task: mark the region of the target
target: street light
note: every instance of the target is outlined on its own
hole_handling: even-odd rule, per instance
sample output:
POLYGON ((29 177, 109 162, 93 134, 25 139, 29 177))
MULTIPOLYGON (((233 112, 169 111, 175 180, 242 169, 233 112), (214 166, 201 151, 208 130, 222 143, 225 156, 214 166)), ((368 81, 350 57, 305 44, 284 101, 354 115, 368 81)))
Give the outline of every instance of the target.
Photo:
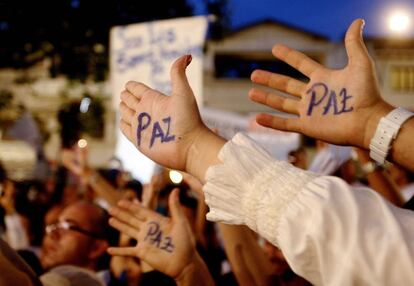
POLYGON ((398 10, 400 11, 395 11, 390 14, 388 20, 388 27, 392 32, 399 33, 399 34, 407 32, 409 28, 411 23, 410 14, 405 11, 404 11, 398 10))

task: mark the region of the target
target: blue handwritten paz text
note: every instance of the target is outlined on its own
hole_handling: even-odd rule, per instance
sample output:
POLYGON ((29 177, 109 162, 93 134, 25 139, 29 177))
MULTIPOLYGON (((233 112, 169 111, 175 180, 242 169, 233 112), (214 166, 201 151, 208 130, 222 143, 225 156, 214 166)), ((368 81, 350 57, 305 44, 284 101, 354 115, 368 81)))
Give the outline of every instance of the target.
MULTIPOLYGON (((171 121, 171 117, 167 117, 162 119, 162 123, 155 121, 152 126, 152 133, 150 141, 149 148, 153 146, 158 137, 160 141, 162 143, 170 142, 175 140, 175 135, 171 135, 170 132, 171 121), (164 130, 162 127, 160 126, 164 126, 164 130)), ((142 132, 147 129, 150 125, 152 120, 150 114, 143 112, 138 115, 137 119, 138 123, 137 130, 137 144, 139 148, 141 146, 142 132)))
POLYGON ((147 233, 144 239, 144 241, 149 241, 150 244, 154 245, 158 248, 160 249, 171 253, 174 249, 174 246, 172 242, 172 238, 169 236, 165 236, 160 228, 159 224, 156 222, 152 221, 147 224, 148 228, 147 233))
POLYGON ((308 105, 307 115, 311 116, 314 111, 314 107, 324 104, 322 115, 332 114, 337 115, 344 113, 353 111, 353 106, 347 106, 348 101, 353 97, 347 94, 347 88, 342 88, 339 93, 339 96, 334 90, 330 90, 326 84, 321 82, 317 83, 313 84, 311 88, 306 92, 310 98, 309 107, 308 105))

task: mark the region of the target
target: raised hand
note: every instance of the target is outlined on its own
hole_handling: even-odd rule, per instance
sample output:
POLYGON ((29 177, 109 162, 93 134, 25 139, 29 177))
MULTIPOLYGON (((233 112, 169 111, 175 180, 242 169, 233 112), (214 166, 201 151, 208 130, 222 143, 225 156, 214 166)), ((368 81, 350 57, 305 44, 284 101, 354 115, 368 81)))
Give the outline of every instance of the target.
POLYGON ((171 69, 172 91, 171 96, 167 96, 149 87, 142 83, 130 81, 126 85, 126 90, 121 93, 121 101, 120 105, 121 119, 120 127, 125 136, 144 154, 161 165, 175 169, 184 170, 186 166, 187 154, 194 141, 205 131, 209 132, 201 120, 194 95, 188 83, 185 71, 186 67, 191 61, 191 56, 184 56, 175 61, 171 69))
POLYGON ((117 207, 111 208, 109 212, 113 217, 109 220, 110 225, 117 229, 121 232, 137 240, 137 245, 133 247, 117 247, 109 248, 108 252, 112 255, 131 256, 135 256, 146 262, 155 269, 171 277, 176 278, 180 276, 186 268, 192 264, 197 256, 193 234, 179 203, 178 192, 177 188, 170 194, 169 201, 169 205, 172 217, 168 218, 148 209, 142 207, 138 204, 127 201, 120 201, 117 207))
POLYGON ((363 42, 362 36, 363 20, 359 19, 353 22, 346 33, 345 44, 349 60, 348 64, 344 69, 338 70, 327 69, 303 54, 284 45, 275 45, 272 51, 273 55, 290 65, 308 77, 311 80, 307 83, 282 75, 260 70, 253 71, 251 78, 253 82, 293 95, 296 99, 288 98, 255 88, 250 91, 249 96, 254 101, 296 116, 289 118, 264 114, 259 114, 256 119, 259 124, 276 129, 297 132, 322 140, 337 144, 352 145, 368 148, 370 140, 374 132, 379 119, 390 111, 392 107, 383 101, 380 96, 374 65, 363 42))

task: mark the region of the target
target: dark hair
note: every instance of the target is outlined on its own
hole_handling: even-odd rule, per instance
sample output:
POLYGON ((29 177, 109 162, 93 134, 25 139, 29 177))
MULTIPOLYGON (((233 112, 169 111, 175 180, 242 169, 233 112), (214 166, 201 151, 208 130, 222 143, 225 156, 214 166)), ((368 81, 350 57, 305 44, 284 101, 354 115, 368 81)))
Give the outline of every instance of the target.
POLYGON ((7 173, 1 162, 0 163, 0 183, 4 183, 6 181, 7 177, 7 173))
POLYGON ((120 171, 116 169, 113 169, 101 168, 96 170, 98 171, 98 172, 100 176, 101 176, 110 183, 113 187, 117 189, 118 187, 118 185, 117 178, 120 173, 120 171))
POLYGON ((131 189, 135 191, 137 197, 141 202, 142 194, 142 185, 140 181, 134 179, 129 181, 125 184, 124 189, 131 189))

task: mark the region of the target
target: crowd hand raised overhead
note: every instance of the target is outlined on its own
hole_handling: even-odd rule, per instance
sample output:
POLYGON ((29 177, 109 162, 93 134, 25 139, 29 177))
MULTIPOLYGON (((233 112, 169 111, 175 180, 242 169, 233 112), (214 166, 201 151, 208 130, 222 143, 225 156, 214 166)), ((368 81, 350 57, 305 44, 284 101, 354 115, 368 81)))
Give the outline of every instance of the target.
POLYGON ((305 83, 296 79, 286 76, 261 70, 253 71, 251 78, 253 82, 293 95, 295 98, 288 98, 275 93, 269 93, 253 87, 248 96, 254 101, 296 116, 292 117, 273 116, 268 114, 259 114, 256 119, 259 124, 276 129, 297 132, 319 139, 336 144, 360 146, 368 150, 370 140, 373 136, 380 118, 389 112, 393 108, 381 99, 373 61, 370 57, 362 39, 363 20, 357 19, 350 25, 345 37, 345 45, 349 60, 347 66, 340 70, 329 69, 321 65, 305 55, 284 45, 274 45, 272 52, 274 56, 290 65, 309 78, 309 82, 305 83))

